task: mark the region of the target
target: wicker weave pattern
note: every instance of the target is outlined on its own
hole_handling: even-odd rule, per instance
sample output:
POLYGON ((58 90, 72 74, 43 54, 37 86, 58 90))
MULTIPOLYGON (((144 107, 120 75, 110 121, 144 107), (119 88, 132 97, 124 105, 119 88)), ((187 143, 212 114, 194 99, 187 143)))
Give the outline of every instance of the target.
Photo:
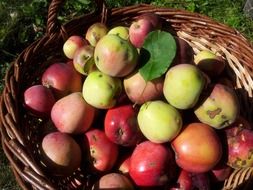
MULTIPOLYGON (((192 13, 186 11, 148 5, 144 4, 108 10, 102 0, 97 0, 97 11, 88 15, 76 18, 67 23, 62 26, 57 23, 57 14, 63 0, 53 0, 49 8, 46 34, 40 40, 36 41, 23 51, 10 67, 5 77, 5 87, 1 99, 1 110, 0 114, 1 120, 1 138, 4 151, 9 160, 18 183, 24 189, 43 189, 47 190, 58 189, 73 189, 80 186, 86 186, 89 190, 91 176, 83 167, 71 176, 64 178, 51 177, 44 173, 44 166, 39 159, 40 155, 39 148, 42 136, 51 129, 51 123, 42 119, 35 118, 26 113, 22 106, 23 94, 24 90, 32 84, 38 83, 42 73, 48 65, 56 61, 64 61, 65 59, 62 53, 62 46, 65 39, 72 34, 81 34, 94 22, 101 21, 110 26, 119 25, 129 25, 139 14, 150 12, 160 15, 164 20, 164 26, 167 30, 189 42, 196 53, 203 49, 208 49, 226 58, 228 67, 228 77, 233 83, 240 100, 242 114, 252 122, 253 118, 253 50, 251 44, 237 31, 200 14, 192 13)), ((248 168, 239 171, 235 171, 225 183, 223 189, 229 189, 233 190, 245 181, 249 179, 252 174, 252 168, 248 168)), ((241 187, 241 189, 250 189, 249 184, 248 187, 241 187)))

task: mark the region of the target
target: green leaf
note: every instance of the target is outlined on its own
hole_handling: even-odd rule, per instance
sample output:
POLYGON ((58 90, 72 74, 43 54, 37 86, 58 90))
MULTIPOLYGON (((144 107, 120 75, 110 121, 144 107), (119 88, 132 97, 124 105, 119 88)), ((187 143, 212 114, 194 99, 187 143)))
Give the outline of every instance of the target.
POLYGON ((139 70, 140 73, 145 80, 145 81, 149 81, 159 77, 163 75, 171 64, 176 54, 176 42, 173 36, 168 32, 157 30, 149 33, 145 40, 142 48, 140 52, 140 60, 142 65, 143 65, 139 70))

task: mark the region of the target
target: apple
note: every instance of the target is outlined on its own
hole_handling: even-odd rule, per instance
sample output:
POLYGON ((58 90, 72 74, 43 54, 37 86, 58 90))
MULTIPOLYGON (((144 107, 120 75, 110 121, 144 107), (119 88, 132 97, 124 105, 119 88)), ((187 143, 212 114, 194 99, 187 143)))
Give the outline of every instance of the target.
POLYGON ((77 49, 81 48, 83 46, 88 44, 88 43, 83 37, 75 35, 71 36, 65 41, 65 42, 63 46, 63 51, 66 57, 70 58, 68 59, 73 59, 75 53, 77 49))
POLYGON ((195 55, 194 60, 195 63, 200 69, 211 77, 219 76, 221 74, 225 67, 225 60, 220 56, 219 56, 212 52, 208 50, 202 50, 195 55))
POLYGON ((179 64, 172 67, 170 67, 166 74, 164 82, 163 91, 163 93, 167 101, 173 106, 179 109, 186 110, 184 109, 189 109, 194 107, 198 101, 201 93, 204 88, 205 84, 205 79, 202 73, 196 66, 189 64, 179 64))
POLYGON ((85 36, 85 39, 88 40, 89 43, 94 47, 95 47, 100 39, 107 34, 108 30, 107 26, 106 25, 102 23, 97 22, 93 24, 87 29, 85 36))
POLYGON ((154 28, 150 20, 144 19, 141 18, 136 21, 132 22, 132 23, 129 28, 129 39, 132 44, 137 48, 141 48, 142 47, 146 37, 150 32, 154 30, 154 28))
POLYGON ((117 35, 123 39, 126 40, 130 39, 129 38, 129 28, 125 26, 116 26, 112 28, 112 30, 111 28, 107 34, 113 34, 117 35))
POLYGON ((225 164, 220 165, 219 163, 218 165, 213 168, 210 172, 212 180, 217 183, 218 182, 223 182, 230 177, 230 174, 234 171, 232 170, 234 169, 229 166, 225 164))
POLYGON ((182 126, 182 118, 179 112, 173 107, 164 101, 158 100, 155 101, 150 101, 143 104, 140 109, 137 116, 138 123, 141 131, 146 138, 151 141, 155 143, 164 143, 170 141, 178 135, 181 130, 182 126))
POLYGON ((83 96, 87 103, 99 109, 107 109, 111 108, 116 105, 117 99, 117 98, 120 94, 122 90, 122 84, 120 79, 118 78, 112 77, 99 71, 94 71, 90 73, 89 73, 85 80, 83 84, 83 88, 82 90, 83 96))
POLYGON ((43 137, 41 147, 42 145, 42 163, 46 163, 47 169, 47 171, 53 174, 53 175, 66 176, 71 174, 80 167, 81 163, 81 148, 73 138, 67 134, 63 133, 56 131, 58 132, 52 132, 43 137))
POLYGON ((191 190, 195 189, 200 190, 210 190, 211 186, 210 185, 210 180, 208 175, 206 174, 208 173, 194 173, 186 171, 182 169, 181 170, 177 180, 177 184, 170 188, 170 190, 191 190))
POLYGON ((97 184, 96 182, 92 188, 92 190, 133 190, 135 189, 132 183, 129 178, 121 174, 117 173, 109 173, 104 175, 98 180, 97 184))
POLYGON ((93 128, 86 132, 85 133, 84 145, 85 149, 89 149, 89 154, 90 160, 92 167, 93 170, 99 172, 106 172, 110 171, 115 164, 117 160, 118 156, 118 152, 119 150, 118 145, 110 141, 102 130, 94 128, 93 128))
POLYGON ((37 116, 43 117, 47 117, 50 116, 50 113, 53 106, 56 100, 55 99, 51 90, 48 88, 42 85, 38 84, 39 85, 35 85, 31 86, 25 90, 24 95, 24 106, 33 114, 37 116))
POLYGON ((153 28, 157 29, 161 29, 162 27, 162 20, 160 16, 154 13, 144 13, 140 15, 137 17, 137 20, 144 19, 150 21, 153 27, 153 28))
POLYGON ((95 115, 95 108, 88 104, 84 99, 81 92, 74 92, 58 100, 53 106, 51 112, 51 118, 54 124, 58 130, 65 133, 74 134, 79 134, 84 132, 88 130, 93 122, 95 115))
POLYGON ((137 118, 137 110, 134 109, 133 105, 129 104, 125 105, 123 105, 114 107, 110 109, 106 112, 104 123, 104 130, 107 137, 113 142, 120 145, 125 146, 133 146, 137 144, 140 140, 142 135, 138 125, 137 118))
POLYGON ((121 173, 126 175, 129 174, 130 165, 131 161, 131 153, 127 154, 122 155, 124 156, 120 155, 123 156, 119 158, 117 164, 117 168, 121 173))
POLYGON ((173 149, 175 153, 176 162, 179 166, 181 168, 187 171, 195 173, 200 173, 207 172, 214 168, 215 165, 220 161, 222 154, 222 146, 221 141, 215 130, 211 127, 205 124, 201 123, 190 123, 184 127, 184 128, 180 133, 171 143, 173 149))
POLYGON ((73 59, 73 63, 74 67, 77 71, 83 75, 88 75, 91 71, 95 69, 94 55, 94 47, 90 45, 85 45, 77 50, 74 55, 73 59))
POLYGON ((129 174, 137 186, 161 186, 166 184, 170 181, 172 177, 171 175, 175 166, 172 150, 167 147, 163 144, 159 144, 148 141, 144 141, 136 146, 131 156, 129 174))
POLYGON ((113 34, 107 34, 102 38, 100 39, 95 48, 94 53, 95 64, 100 71, 108 75, 115 77, 123 77, 131 73, 135 68, 137 64, 138 60, 138 52, 136 48, 127 40, 122 39, 122 38, 117 35, 113 34))
POLYGON ((160 99, 163 95, 163 88, 164 78, 162 77, 157 78, 150 81, 145 81, 143 77, 141 76, 140 72, 136 71, 123 79, 123 83, 124 89, 128 97, 133 103, 138 104, 142 104, 148 101, 160 99))
POLYGON ((72 92, 81 92, 82 88, 82 78, 81 74, 77 73, 72 64, 73 63, 67 62, 69 63, 56 62, 58 63, 54 63, 47 68, 43 73, 41 80, 42 84, 47 87, 52 89, 56 99, 62 98, 63 97, 72 92))

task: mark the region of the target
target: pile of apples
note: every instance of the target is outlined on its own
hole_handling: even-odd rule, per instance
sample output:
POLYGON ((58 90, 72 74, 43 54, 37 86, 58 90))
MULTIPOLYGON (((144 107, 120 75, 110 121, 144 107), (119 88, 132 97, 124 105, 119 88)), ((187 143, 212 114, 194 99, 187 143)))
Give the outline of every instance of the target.
POLYGON ((97 177, 92 189, 168 189, 173 190, 210 189, 212 184, 222 182, 229 177, 234 168, 253 166, 253 134, 251 124, 241 115, 237 96, 230 81, 225 78, 225 59, 206 49, 195 53, 190 45, 184 40, 174 35, 177 48, 176 55, 167 71, 159 77, 149 81, 145 80, 139 71, 140 63, 141 49, 145 40, 150 33, 159 30, 163 30, 162 19, 154 14, 150 13, 141 15, 128 26, 115 26, 110 28, 102 23, 95 23, 89 27, 83 36, 74 35, 68 38, 64 44, 63 51, 69 61, 53 63, 46 69, 41 77, 41 83, 29 87, 24 93, 24 106, 33 116, 51 119, 56 130, 45 135, 41 143, 42 158, 53 175, 60 176, 70 175, 84 164, 97 177))

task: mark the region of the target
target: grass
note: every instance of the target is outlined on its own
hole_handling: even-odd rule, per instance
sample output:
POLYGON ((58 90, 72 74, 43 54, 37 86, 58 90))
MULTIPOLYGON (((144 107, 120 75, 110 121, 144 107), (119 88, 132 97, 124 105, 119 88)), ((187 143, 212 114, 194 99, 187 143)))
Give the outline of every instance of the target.
MULTIPOLYGON (((25 0, 21 1, 11 0, 2 0, 0 3, 0 17, 5 19, 0 19, 0 80, 0 92, 2 91, 4 82, 4 75, 11 61, 13 61, 21 51, 33 41, 41 36, 45 31, 48 2, 47 0, 25 0)), ((253 42, 253 21, 243 13, 243 9, 245 0, 196 0, 127 0, 129 1, 121 0, 107 0, 108 7, 118 7, 142 3, 150 3, 155 5, 185 9, 189 11, 201 13, 206 15, 220 22, 228 25, 236 29, 252 42, 253 42)), ((64 22, 78 15, 89 11, 95 5, 88 0, 80 0, 76 1, 72 0, 66 0, 65 4, 62 8, 59 17, 60 21, 64 22)), ((0 149, 0 190, 15 190, 20 189, 16 183, 9 166, 8 161, 3 153, 2 149, 0 149)))

